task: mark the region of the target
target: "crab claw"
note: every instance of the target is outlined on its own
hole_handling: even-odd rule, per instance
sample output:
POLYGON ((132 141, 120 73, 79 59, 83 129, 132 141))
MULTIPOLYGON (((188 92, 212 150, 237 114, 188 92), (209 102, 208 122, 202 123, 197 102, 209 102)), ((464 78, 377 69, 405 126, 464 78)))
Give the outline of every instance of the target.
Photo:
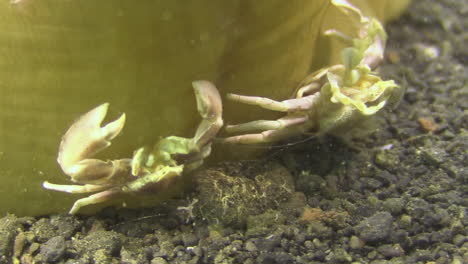
POLYGON ((197 103, 197 109, 202 118, 202 121, 197 129, 195 136, 193 139, 193 144, 199 148, 201 148, 210 143, 217 134, 223 125, 222 112, 222 106, 221 97, 216 87, 210 81, 199 80, 192 83, 196 97, 197 103))
POLYGON ((59 147, 58 162, 65 174, 69 175, 74 182, 90 184, 106 184, 111 183, 115 178, 119 178, 115 176, 128 172, 129 160, 103 161, 96 159, 87 159, 101 150, 111 145, 111 140, 119 134, 123 127, 125 122, 125 114, 123 114, 116 120, 107 124, 101 128, 101 123, 105 116, 109 105, 108 103, 104 103, 80 117, 69 129, 63 137, 59 147))
MULTIPOLYGON (((176 164, 184 164, 184 171, 189 171, 199 167, 203 162, 203 160, 209 156, 211 152, 211 144, 223 125, 222 112, 222 104, 221 97, 217 88, 211 82, 203 80, 199 80, 192 83, 196 99, 197 106, 197 110, 202 118, 193 138, 187 138, 175 136, 171 136, 161 139, 156 145, 154 151, 155 156, 157 156, 156 160, 166 166, 173 166, 176 164)), ((132 170, 136 169, 133 174, 140 169, 138 158, 134 157, 132 165, 132 170)))
POLYGON ((101 128, 101 124, 107 112, 109 104, 105 103, 88 112, 81 117, 71 126, 62 139, 57 160, 63 171, 70 176, 72 181, 79 183, 78 185, 63 185, 44 182, 43 187, 50 190, 72 193, 85 193, 98 192, 94 194, 76 201, 69 213, 74 215, 82 207, 110 200, 123 193, 133 193, 153 191, 167 188, 184 172, 192 170, 200 166, 205 158, 210 154, 212 141, 223 125, 222 114, 222 104, 220 94, 214 85, 207 81, 194 81, 193 86, 197 103, 197 109, 202 118, 193 138, 171 136, 161 139, 152 151, 142 148, 136 151, 132 159, 125 159, 110 161, 105 161, 89 158, 110 145, 110 141, 118 135, 123 128, 125 121, 125 114, 101 128))

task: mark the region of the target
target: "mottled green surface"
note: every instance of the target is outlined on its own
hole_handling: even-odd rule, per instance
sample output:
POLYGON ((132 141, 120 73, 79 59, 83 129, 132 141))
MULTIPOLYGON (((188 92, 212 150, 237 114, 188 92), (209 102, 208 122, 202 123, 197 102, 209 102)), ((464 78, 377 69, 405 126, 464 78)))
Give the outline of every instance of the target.
MULTIPOLYGON (((91 1, 25 0, 13 6, 7 1, 0 2, 0 180, 0 215, 6 212, 31 215, 67 210, 77 196, 43 190, 40 185, 45 180, 60 183, 68 183, 55 161, 60 138, 67 128, 79 115, 104 102, 111 102, 110 119, 122 112, 127 112, 127 123, 122 135, 115 140, 112 148, 102 153, 103 158, 130 157, 134 149, 168 135, 191 136, 199 120, 191 85, 192 80, 205 79, 215 82, 223 94, 230 92, 268 96, 275 98, 286 98, 307 73, 320 65, 332 50, 315 50, 314 45, 324 26, 323 19, 333 14, 327 1, 250 1, 246 0, 228 1, 205 0, 201 1, 133 1, 91 1), (320 54, 323 58, 314 60, 316 54, 320 54)), ((229 103, 225 110, 227 120, 233 123, 250 118, 251 108, 235 109, 229 103)))

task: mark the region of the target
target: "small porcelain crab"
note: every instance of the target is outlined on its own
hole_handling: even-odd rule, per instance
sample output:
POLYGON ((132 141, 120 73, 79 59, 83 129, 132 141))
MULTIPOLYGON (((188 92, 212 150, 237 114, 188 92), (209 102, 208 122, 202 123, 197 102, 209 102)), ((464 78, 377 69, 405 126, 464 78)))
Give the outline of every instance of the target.
POLYGON ((294 98, 283 101, 277 101, 261 97, 228 94, 228 99, 246 104, 256 105, 266 109, 288 113, 284 117, 274 120, 264 120, 254 121, 237 125, 227 125, 225 129, 229 133, 237 133, 241 135, 226 137, 222 141, 226 143, 248 144, 272 142, 284 139, 293 136, 307 133, 322 134, 334 131, 348 126, 361 117, 375 114, 387 104, 396 105, 401 98, 403 91, 393 80, 384 81, 371 70, 376 68, 382 60, 385 46, 386 34, 379 21, 364 16, 358 8, 343 0, 331 1, 346 14, 355 17, 360 30, 356 38, 352 38, 335 30, 327 30, 325 34, 337 37, 349 46, 341 51, 341 59, 342 63, 318 70, 307 77, 302 87, 297 90, 294 98))
POLYGON ((196 168, 200 166, 211 151, 211 142, 223 125, 221 99, 217 88, 208 81, 194 81, 193 86, 197 103, 197 109, 202 118, 193 138, 187 138, 172 136, 161 139, 152 149, 146 148, 141 148, 135 152, 132 159, 125 159, 106 161, 90 158, 96 153, 111 145, 110 141, 118 135, 123 128, 125 121, 125 114, 121 115, 118 119, 102 127, 100 125, 106 114, 109 104, 105 103, 95 108, 82 116, 71 126, 62 139, 57 160, 64 173, 70 176, 72 181, 81 185, 61 185, 44 182, 43 187, 50 190, 72 193, 86 193, 99 192, 84 198, 77 200, 69 212, 71 214, 77 213, 81 207, 110 200, 122 193, 133 193, 158 190, 166 188, 172 181, 183 173, 196 168))

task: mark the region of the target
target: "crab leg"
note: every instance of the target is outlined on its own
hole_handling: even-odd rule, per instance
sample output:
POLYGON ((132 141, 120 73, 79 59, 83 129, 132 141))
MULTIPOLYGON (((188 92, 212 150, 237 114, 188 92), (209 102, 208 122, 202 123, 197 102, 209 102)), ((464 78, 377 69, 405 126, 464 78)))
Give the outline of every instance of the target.
POLYGON ((302 98, 307 96, 305 95, 311 95, 320 91, 320 89, 321 85, 317 82, 313 82, 309 84, 302 87, 297 90, 296 94, 296 98, 302 98))
POLYGON ((315 85, 310 85, 302 90, 304 92, 314 92, 313 94, 293 99, 284 100, 280 102, 266 98, 250 96, 245 96, 230 94, 228 98, 235 101, 247 104, 256 105, 267 109, 284 112, 289 112, 290 114, 282 118, 275 120, 266 120, 254 121, 236 125, 227 125, 225 130, 229 133, 243 133, 253 131, 262 131, 264 132, 253 134, 247 134, 229 137, 219 140, 224 143, 248 144, 272 142, 285 138, 292 135, 302 133, 307 129, 314 126, 314 122, 310 122, 306 125, 314 111, 310 111, 318 104, 320 97, 320 92, 315 92, 315 85))
POLYGON ((225 138, 221 139, 221 143, 238 144, 245 144, 266 143, 273 142, 281 140, 295 135, 299 135, 305 133, 304 129, 300 129, 292 127, 293 128, 287 129, 269 130, 254 134, 246 134, 235 136, 225 138))
POLYGON ((299 124, 306 122, 308 118, 307 116, 300 116, 298 117, 289 117, 281 118, 277 120, 263 120, 253 121, 241 124, 235 125, 227 125, 225 129, 227 133, 239 133, 260 130, 258 131, 271 130, 275 130, 280 129, 299 124))
POLYGON ((269 110, 277 111, 282 112, 286 112, 304 110, 310 109, 316 102, 318 97, 316 93, 312 95, 299 98, 289 99, 282 101, 276 101, 268 98, 253 96, 246 96, 234 94, 228 94, 227 98, 233 101, 251 105, 256 105, 269 110))
POLYGON ((110 200, 115 197, 119 195, 121 193, 120 189, 117 187, 111 189, 94 194, 87 197, 76 200, 69 212, 69 214, 76 214, 79 210, 80 208, 88 205, 95 204, 110 200))
POLYGON ((101 191, 109 187, 109 185, 96 185, 92 184, 80 185, 67 185, 53 184, 46 181, 44 181, 42 186, 46 189, 51 190, 69 193, 89 193, 94 192, 101 191))

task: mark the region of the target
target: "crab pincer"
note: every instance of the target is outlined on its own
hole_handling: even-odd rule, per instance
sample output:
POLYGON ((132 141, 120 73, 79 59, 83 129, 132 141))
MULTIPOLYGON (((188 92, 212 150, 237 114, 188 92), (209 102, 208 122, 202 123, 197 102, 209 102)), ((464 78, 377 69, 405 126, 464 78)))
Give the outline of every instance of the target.
POLYGON ((107 112, 109 104, 105 103, 97 107, 80 117, 68 130, 63 137, 59 147, 58 162, 64 173, 70 176, 72 181, 78 183, 77 185, 63 185, 44 182, 43 187, 50 190, 72 193, 85 193, 98 192, 89 196, 76 200, 69 213, 76 214, 82 207, 111 200, 124 193, 156 193, 161 190, 166 190, 185 172, 198 168, 209 155, 211 151, 211 143, 223 125, 221 98, 217 89, 213 84, 207 81, 196 81, 192 83, 197 104, 197 109, 202 119, 193 138, 170 136, 160 139, 152 149, 145 147, 138 149, 134 154, 132 159, 123 159, 107 161, 91 158, 98 152, 111 145, 111 140, 115 138, 123 128, 125 121, 125 113, 117 119, 101 127, 102 122, 107 112))

